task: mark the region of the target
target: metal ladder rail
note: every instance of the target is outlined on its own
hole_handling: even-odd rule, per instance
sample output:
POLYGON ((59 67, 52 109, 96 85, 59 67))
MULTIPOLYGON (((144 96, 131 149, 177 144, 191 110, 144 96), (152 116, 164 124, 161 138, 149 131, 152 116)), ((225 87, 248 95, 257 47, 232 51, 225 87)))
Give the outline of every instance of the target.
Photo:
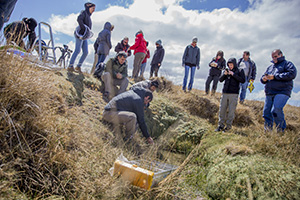
POLYGON ((50 25, 44 22, 40 22, 39 25, 39 57, 41 61, 43 60, 42 55, 42 47, 41 43, 42 39, 41 34, 41 25, 43 25, 48 26, 50 33, 50 40, 48 44, 52 43, 51 44, 51 48, 49 45, 45 48, 50 49, 52 49, 53 55, 54 56, 48 56, 48 57, 53 59, 53 63, 56 63, 56 59, 55 52, 54 42, 53 38, 52 29, 50 25))

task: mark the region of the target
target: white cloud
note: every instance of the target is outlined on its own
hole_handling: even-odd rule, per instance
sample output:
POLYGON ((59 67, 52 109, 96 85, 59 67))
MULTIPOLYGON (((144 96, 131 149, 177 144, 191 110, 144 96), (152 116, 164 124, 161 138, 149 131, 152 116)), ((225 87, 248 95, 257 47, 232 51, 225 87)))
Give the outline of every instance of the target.
MULTIPOLYGON (((166 53, 161 70, 167 72, 174 82, 181 83, 183 78, 184 69, 180 67, 182 56, 184 49, 191 41, 192 37, 196 35, 199 40, 198 44, 201 50, 201 59, 200 63, 201 69, 196 71, 194 86, 203 89, 205 80, 208 74, 209 69, 208 64, 211 59, 216 53, 220 49, 224 51, 226 60, 231 57, 241 58, 243 50, 249 50, 252 58, 256 63, 258 71, 255 83, 260 84, 259 79, 270 63, 271 58, 270 54, 273 49, 280 48, 286 56, 287 60, 292 61, 296 66, 300 66, 300 60, 297 58, 300 51, 300 28, 299 24, 300 14, 299 9, 300 5, 300 1, 296 0, 283 1, 273 0, 249 0, 251 7, 243 13, 238 10, 231 10, 226 8, 216 9, 211 12, 201 12, 197 10, 186 10, 180 5, 178 0, 135 0, 133 4, 126 8, 118 6, 111 6, 102 11, 96 11, 92 16, 94 37, 90 41, 89 51, 93 52, 92 44, 103 27, 104 23, 109 21, 116 26, 112 34, 112 38, 113 48, 124 36, 128 36, 132 45, 135 33, 139 30, 143 30, 146 39, 150 42, 149 47, 152 56, 155 49, 154 42, 158 39, 162 40, 166 53), (163 8, 166 12, 161 12, 163 8)), ((75 13, 65 16, 59 16, 53 15, 50 20, 51 25, 56 33, 63 33, 73 38, 73 32, 77 24, 76 18, 79 13, 75 13)), ((94 54, 90 53, 85 64, 93 63, 94 54)), ((300 74, 295 81, 295 87, 300 89, 300 74)), ((132 63, 133 55, 128 59, 130 68, 132 68, 132 63)), ((150 68, 149 64, 152 58, 149 58, 146 71, 150 68)), ((115 55, 113 49, 110 52, 110 57, 115 55)))

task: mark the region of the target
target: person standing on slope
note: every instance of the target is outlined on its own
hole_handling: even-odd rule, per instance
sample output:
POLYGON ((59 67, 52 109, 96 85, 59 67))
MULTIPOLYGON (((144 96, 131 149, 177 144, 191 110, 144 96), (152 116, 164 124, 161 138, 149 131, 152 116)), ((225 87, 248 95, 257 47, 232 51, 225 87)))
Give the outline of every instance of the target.
POLYGON ((88 43, 87 39, 89 39, 93 35, 91 31, 92 26, 92 22, 90 17, 91 15, 95 10, 95 4, 91 3, 85 3, 84 6, 85 6, 85 10, 81 11, 80 15, 78 16, 77 21, 79 25, 76 29, 74 33, 75 37, 75 49, 70 60, 69 66, 68 67, 68 71, 70 72, 74 72, 75 70, 80 73, 82 73, 81 68, 82 65, 88 54, 88 43), (76 58, 80 52, 82 47, 83 52, 75 69, 74 71, 74 65, 76 58))

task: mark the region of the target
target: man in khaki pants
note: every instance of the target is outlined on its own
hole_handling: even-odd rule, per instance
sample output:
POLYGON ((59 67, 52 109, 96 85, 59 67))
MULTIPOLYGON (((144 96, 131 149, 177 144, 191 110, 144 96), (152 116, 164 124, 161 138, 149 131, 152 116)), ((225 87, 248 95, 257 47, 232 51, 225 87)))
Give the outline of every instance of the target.
POLYGON ((148 133, 147 126, 144 119, 144 108, 153 98, 152 92, 143 88, 134 88, 134 89, 127 91, 116 96, 105 106, 103 114, 103 119, 109 122, 114 124, 114 126, 125 125, 125 129, 126 135, 125 140, 131 139, 136 131, 137 122, 143 134, 149 144, 153 144, 153 140, 148 133))

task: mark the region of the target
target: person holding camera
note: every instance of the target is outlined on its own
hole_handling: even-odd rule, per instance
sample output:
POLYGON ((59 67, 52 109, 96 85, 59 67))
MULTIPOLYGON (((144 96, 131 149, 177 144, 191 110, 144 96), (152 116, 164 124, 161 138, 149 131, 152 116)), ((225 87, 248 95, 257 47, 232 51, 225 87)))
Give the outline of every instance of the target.
POLYGON ((213 80, 213 84, 211 92, 212 97, 214 95, 216 91, 219 78, 223 69, 225 68, 226 64, 226 60, 224 59, 224 55, 223 51, 219 50, 217 53, 216 57, 213 58, 209 64, 210 69, 209 71, 209 75, 206 81, 206 87, 205 91, 207 96, 209 94, 210 86, 210 85, 213 80))
POLYGON ((221 82, 225 81, 223 88, 221 100, 220 104, 219 117, 218 128, 214 131, 219 132, 217 131, 222 131, 226 132, 232 128, 232 124, 234 117, 234 115, 238 101, 238 97, 240 88, 240 83, 244 83, 245 81, 245 75, 243 69, 239 70, 237 66, 237 63, 235 58, 230 58, 227 63, 228 68, 227 66, 225 69, 219 80, 221 82), (225 126, 225 122, 226 124, 226 129, 225 126))
POLYGON ((293 63, 289 61, 285 60, 285 57, 280 49, 275 49, 272 53, 272 63, 267 69, 261 79, 261 83, 265 84, 265 93, 266 95, 264 108, 263 112, 263 116, 265 120, 264 126, 266 131, 272 130, 274 121, 278 131, 283 132, 286 127, 286 122, 284 118, 284 114, 283 109, 291 95, 293 87, 293 81, 297 74, 297 70, 293 63))

